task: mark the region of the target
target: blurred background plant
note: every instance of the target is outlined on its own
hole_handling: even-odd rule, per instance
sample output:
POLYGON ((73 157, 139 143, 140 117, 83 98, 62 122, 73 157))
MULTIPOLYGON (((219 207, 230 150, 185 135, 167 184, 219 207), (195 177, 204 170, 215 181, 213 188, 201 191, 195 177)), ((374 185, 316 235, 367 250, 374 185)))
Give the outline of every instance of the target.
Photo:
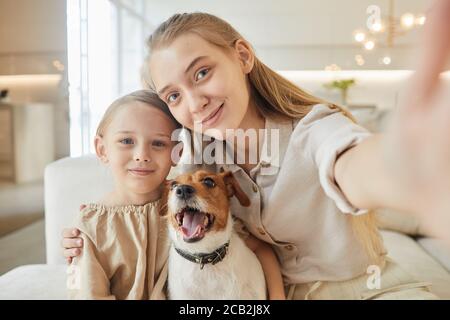
POLYGON ((341 94, 341 101, 342 105, 347 106, 348 90, 351 86, 355 85, 356 82, 355 79, 342 79, 340 80, 335 80, 325 84, 324 83, 324 87, 331 90, 336 89, 340 90, 341 94))

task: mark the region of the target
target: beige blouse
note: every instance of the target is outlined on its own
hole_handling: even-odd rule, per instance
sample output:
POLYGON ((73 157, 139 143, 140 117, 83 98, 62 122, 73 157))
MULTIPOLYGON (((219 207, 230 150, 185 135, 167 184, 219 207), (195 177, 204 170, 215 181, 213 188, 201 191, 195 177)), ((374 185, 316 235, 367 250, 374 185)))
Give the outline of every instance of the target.
POLYGON ((75 225, 82 233, 84 245, 81 255, 73 260, 70 272, 73 278, 69 281, 69 298, 77 299, 165 299, 165 285, 167 277, 167 268, 169 245, 165 220, 158 215, 159 200, 144 205, 108 206, 97 204, 90 204, 79 213, 75 225))
MULTIPOLYGON (((193 157, 183 154, 181 161, 181 172, 187 172, 202 169, 218 172, 222 169, 231 171, 251 200, 251 207, 242 207, 235 198, 231 198, 231 209, 234 216, 242 220, 248 231, 258 238, 272 244, 281 264, 282 273, 286 284, 293 284, 317 281, 340 281, 350 279, 366 273, 370 260, 360 243, 353 233, 349 215, 366 214, 367 210, 356 208, 348 201, 334 179, 334 167, 336 160, 340 154, 371 135, 367 130, 354 123, 337 109, 332 109, 325 105, 316 105, 303 119, 280 122, 267 118, 265 123, 266 135, 263 140, 259 163, 248 174, 238 165, 219 159, 223 163, 217 164, 201 164, 193 157)), ((223 155, 229 154, 231 159, 233 152, 228 144, 216 141, 216 154, 223 155)), ((184 139, 185 143, 189 143, 185 135, 181 135, 184 139)))

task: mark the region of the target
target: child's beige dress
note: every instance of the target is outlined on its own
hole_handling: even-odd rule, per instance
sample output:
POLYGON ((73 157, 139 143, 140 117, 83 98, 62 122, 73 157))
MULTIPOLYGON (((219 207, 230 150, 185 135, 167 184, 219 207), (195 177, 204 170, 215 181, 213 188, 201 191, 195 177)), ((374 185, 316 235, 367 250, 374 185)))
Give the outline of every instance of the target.
POLYGON ((76 220, 76 227, 81 231, 84 243, 82 254, 73 260, 68 281, 69 297, 73 299, 165 299, 165 285, 167 277, 167 267, 169 248, 169 243, 165 221, 159 214, 159 200, 144 205, 108 206, 97 204, 89 204, 79 214, 76 220))

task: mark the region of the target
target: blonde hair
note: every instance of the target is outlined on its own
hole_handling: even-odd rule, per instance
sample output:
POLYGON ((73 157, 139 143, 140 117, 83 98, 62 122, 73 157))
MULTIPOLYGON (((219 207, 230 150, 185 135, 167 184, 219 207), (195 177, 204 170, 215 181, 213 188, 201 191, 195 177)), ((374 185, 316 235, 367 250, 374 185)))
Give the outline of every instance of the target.
MULTIPOLYGON (((345 109, 337 105, 328 102, 312 95, 303 90, 287 79, 278 74, 259 60, 254 54, 254 66, 248 76, 251 87, 251 96, 255 101, 257 108, 264 117, 275 118, 281 118, 300 119, 307 115, 314 105, 325 104, 331 108, 339 110, 353 121, 356 122, 352 115, 345 109)), ((189 33, 197 35, 210 43, 227 51, 234 48, 236 41, 245 39, 227 22, 211 14, 197 12, 191 13, 175 14, 164 22, 152 33, 147 42, 149 50, 149 58, 154 50, 169 45, 178 37, 184 34, 189 33)), ((350 216, 353 229, 372 261, 380 262, 380 257, 384 255, 382 241, 377 229, 377 225, 374 213, 357 216, 350 216)), ((142 80, 149 87, 155 89, 147 67, 142 68, 142 80)))
POLYGON ((112 103, 108 108, 104 114, 97 128, 96 135, 100 137, 103 137, 108 126, 111 122, 114 116, 120 108, 127 104, 134 102, 140 102, 160 110, 175 124, 176 128, 180 128, 181 124, 174 118, 165 102, 160 99, 158 95, 150 90, 138 90, 126 95, 119 98, 112 103))

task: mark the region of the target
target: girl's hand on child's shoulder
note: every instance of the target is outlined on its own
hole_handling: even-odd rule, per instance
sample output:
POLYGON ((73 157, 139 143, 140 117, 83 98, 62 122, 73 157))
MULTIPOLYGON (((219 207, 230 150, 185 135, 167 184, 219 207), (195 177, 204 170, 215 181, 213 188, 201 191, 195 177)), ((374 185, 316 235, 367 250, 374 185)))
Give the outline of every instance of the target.
MULTIPOLYGON (((80 231, 76 228, 65 228, 62 232, 62 240, 61 245, 63 249, 63 253, 66 260, 67 264, 71 263, 73 258, 79 256, 83 247, 83 240, 80 236, 80 231)), ((84 209, 87 205, 80 205, 80 211, 84 209)))

